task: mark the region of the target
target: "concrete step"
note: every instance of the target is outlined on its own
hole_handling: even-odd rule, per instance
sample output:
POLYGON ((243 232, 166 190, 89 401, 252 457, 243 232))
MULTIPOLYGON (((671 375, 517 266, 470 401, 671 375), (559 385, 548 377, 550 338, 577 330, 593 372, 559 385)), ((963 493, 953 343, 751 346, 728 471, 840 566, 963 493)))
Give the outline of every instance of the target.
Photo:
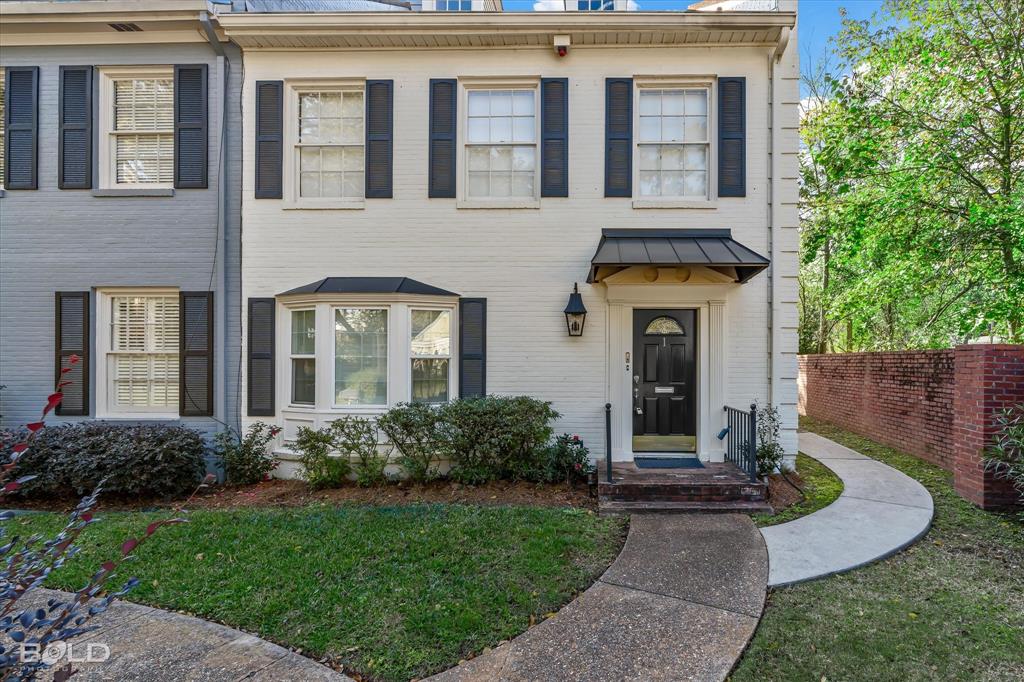
POLYGON ((740 513, 751 514, 772 512, 771 506, 765 502, 744 500, 724 501, 687 501, 683 502, 669 501, 608 501, 601 499, 599 503, 599 514, 665 513, 740 513))

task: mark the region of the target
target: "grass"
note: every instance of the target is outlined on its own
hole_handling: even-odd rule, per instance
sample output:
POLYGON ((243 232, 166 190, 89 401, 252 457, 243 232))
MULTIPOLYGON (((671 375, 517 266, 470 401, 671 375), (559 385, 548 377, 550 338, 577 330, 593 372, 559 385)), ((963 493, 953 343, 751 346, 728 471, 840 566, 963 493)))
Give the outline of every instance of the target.
POLYGON ((819 510, 834 502, 843 492, 843 482, 826 466, 812 458, 800 453, 796 460, 796 469, 803 481, 802 487, 805 495, 805 500, 773 514, 756 514, 752 516, 756 525, 763 527, 788 522, 819 510))
MULTIPOLYGON (((387 508, 319 505, 296 509, 256 509, 192 512, 190 523, 161 529, 158 536, 142 547, 130 573, 143 581, 130 595, 132 601, 190 613, 249 631, 318 658, 328 656, 368 679, 404 681, 443 670, 474 653, 516 635, 590 585, 618 553, 624 540, 625 521, 575 509, 427 505, 387 508)), ((115 556, 123 539, 142 532, 148 522, 166 515, 150 513, 105 513, 81 538, 82 554, 57 573, 46 585, 66 589, 79 588, 102 560, 115 556)), ((62 519, 51 513, 9 521, 14 534, 57 529, 62 519)))
POLYGON ((983 512, 955 495, 950 473, 921 460, 820 422, 801 420, 801 426, 886 463, 917 479, 931 492, 935 503, 935 517, 931 531, 919 542, 894 557, 847 574, 773 591, 759 629, 732 677, 732 681, 811 680, 1024 680, 1024 524, 1016 517, 983 512))

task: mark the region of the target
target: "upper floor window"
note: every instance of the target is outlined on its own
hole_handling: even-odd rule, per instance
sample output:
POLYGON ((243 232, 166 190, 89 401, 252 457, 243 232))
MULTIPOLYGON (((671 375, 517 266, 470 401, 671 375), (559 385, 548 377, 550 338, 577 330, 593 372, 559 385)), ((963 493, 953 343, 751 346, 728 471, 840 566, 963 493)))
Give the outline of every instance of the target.
POLYGON ((472 0, 435 0, 435 11, 466 12, 472 11, 472 0))
POLYGON ((295 147, 297 157, 298 193, 299 198, 363 198, 365 182, 364 121, 365 117, 364 94, 362 88, 298 91, 298 134, 295 147))
POLYGON ((536 194, 536 170, 537 166, 536 89, 503 89, 499 90, 471 89, 467 91, 466 151, 467 155, 467 196, 471 199, 535 198, 536 194))
POLYGON ((610 11, 614 10, 614 0, 578 0, 577 5, 577 11, 610 11))
POLYGON ((169 73, 167 78, 118 78, 113 81, 113 123, 114 175, 116 184, 170 184, 173 180, 174 140, 174 124, 173 78, 169 73))
POLYGON ((652 89, 644 88, 639 91, 639 131, 637 149, 637 159, 639 194, 643 197, 661 197, 706 199, 708 195, 708 166, 710 150, 708 120, 708 88, 652 89))

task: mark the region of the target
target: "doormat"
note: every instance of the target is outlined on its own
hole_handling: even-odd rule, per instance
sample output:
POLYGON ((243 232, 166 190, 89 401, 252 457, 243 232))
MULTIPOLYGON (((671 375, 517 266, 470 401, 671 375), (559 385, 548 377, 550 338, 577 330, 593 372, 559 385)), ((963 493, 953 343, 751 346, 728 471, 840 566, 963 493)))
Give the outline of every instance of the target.
POLYGON ((705 468, 700 460, 695 457, 634 457, 634 463, 639 468, 654 468, 677 469, 692 469, 705 468))

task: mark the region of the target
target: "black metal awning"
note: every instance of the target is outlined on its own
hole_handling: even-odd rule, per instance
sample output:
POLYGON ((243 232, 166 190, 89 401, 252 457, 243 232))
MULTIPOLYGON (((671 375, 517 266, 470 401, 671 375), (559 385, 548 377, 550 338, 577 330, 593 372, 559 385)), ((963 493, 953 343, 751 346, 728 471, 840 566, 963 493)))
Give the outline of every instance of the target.
POLYGON ((278 294, 278 296, 285 296, 301 294, 402 294, 456 297, 460 295, 407 277, 328 277, 318 281, 278 294))
POLYGON ((744 283, 770 265, 769 260, 734 240, 729 229, 604 229, 596 252, 592 260, 587 282, 598 282, 615 273, 632 266, 662 267, 704 266, 731 277, 738 283, 744 283))

